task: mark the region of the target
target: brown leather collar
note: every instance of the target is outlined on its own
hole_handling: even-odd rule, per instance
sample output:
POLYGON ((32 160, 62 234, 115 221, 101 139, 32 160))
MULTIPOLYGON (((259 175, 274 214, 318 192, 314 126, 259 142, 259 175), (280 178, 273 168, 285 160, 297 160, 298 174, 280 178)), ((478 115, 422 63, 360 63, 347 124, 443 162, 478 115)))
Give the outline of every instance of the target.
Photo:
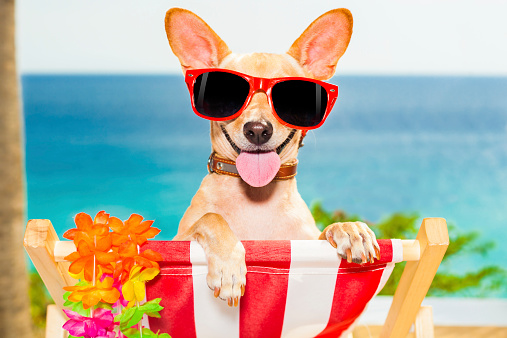
MULTIPOLYGON (((232 176, 239 177, 241 176, 239 175, 234 161, 229 160, 218 157, 213 151, 208 160, 208 169, 209 173, 215 173, 228 175, 232 176)), ((297 159, 296 162, 292 164, 286 164, 281 166, 279 170, 274 179, 277 180, 287 180, 292 178, 296 176, 297 172, 297 159)))

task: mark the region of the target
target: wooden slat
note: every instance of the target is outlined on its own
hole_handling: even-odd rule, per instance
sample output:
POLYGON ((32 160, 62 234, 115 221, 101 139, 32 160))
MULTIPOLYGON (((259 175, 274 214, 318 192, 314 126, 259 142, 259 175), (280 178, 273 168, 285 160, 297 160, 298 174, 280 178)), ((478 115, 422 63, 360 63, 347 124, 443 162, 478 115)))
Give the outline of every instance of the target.
POLYGON ((446 221, 441 218, 425 218, 422 223, 421 227, 416 238, 419 242, 420 248, 420 260, 407 262, 398 286, 382 332, 380 337, 405 337, 415 320, 418 311, 435 275, 447 248, 449 243, 446 221))
POLYGON ((53 304, 48 306, 47 310, 46 329, 45 334, 46 338, 64 338, 68 337, 68 333, 62 327, 67 319, 62 312, 56 305, 53 304))
POLYGON ((420 246, 419 241, 415 240, 402 240, 403 252, 403 261, 418 261, 420 258, 420 246))
POLYGON ((422 306, 417 314, 414 327, 415 327, 415 332, 416 338, 434 338, 434 332, 433 315, 431 306, 422 306))
MULTIPOLYGON (((501 327, 487 326, 481 327, 459 326, 435 326, 434 330, 435 332, 435 337, 442 338, 503 338, 507 337, 507 327, 501 327)), ((376 325, 359 325, 354 328, 353 335, 354 338, 367 338, 378 337, 382 329, 382 326, 376 325)), ((411 332, 402 338, 415 338, 415 332, 411 332)))
POLYGON ((25 232, 24 243, 25 248, 34 265, 42 279, 55 303, 59 309, 63 309, 63 302, 64 286, 74 285, 76 281, 68 275, 69 262, 55 262, 54 252, 55 244, 59 239, 50 221, 46 220, 37 219, 29 221, 25 232))

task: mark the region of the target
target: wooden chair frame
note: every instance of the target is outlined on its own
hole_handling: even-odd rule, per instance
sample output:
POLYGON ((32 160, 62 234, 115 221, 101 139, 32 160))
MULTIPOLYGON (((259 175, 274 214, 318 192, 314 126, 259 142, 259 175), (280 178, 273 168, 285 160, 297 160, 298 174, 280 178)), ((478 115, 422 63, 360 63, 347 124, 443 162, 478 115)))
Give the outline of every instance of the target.
MULTIPOLYGON (((441 218, 424 218, 415 240, 402 240, 403 250, 403 261, 407 261, 386 320, 379 337, 405 337, 414 323, 416 337, 432 338, 433 330, 431 307, 421 307, 421 303, 426 295, 449 244, 446 221, 441 218)), ((49 220, 35 219, 28 222, 24 240, 24 246, 35 267, 40 275, 55 303, 48 307, 46 337, 56 338, 67 337, 62 327, 66 319, 62 311, 63 303, 64 286, 74 285, 76 281, 68 275, 69 264, 63 258, 77 249, 72 241, 60 241, 52 225, 49 220)))

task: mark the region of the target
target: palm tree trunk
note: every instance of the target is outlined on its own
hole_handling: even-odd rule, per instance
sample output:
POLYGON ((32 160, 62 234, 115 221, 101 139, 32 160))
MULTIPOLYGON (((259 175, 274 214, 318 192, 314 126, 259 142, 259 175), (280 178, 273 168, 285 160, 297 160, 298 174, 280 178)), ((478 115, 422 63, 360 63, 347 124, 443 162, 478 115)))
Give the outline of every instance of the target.
POLYGON ((15 58, 15 0, 0 0, 0 333, 0 337, 31 338, 31 322, 28 295, 28 283, 24 252, 22 244, 25 219, 24 155, 22 143, 22 128, 15 58))

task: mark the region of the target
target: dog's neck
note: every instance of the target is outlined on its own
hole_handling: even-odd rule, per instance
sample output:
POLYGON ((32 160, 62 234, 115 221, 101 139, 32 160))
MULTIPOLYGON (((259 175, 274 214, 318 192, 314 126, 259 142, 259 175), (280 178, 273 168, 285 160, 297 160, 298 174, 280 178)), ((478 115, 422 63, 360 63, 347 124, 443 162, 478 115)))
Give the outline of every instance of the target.
MULTIPOLYGON (((217 173, 217 174, 233 176, 239 178, 241 177, 236 167, 236 162, 222 158, 214 153, 212 153, 208 160, 207 167, 209 173, 217 173)), ((297 173, 297 164, 298 162, 297 159, 289 163, 285 164, 281 166, 279 170, 274 179, 275 180, 286 180, 291 179, 295 177, 297 173)))
POLYGON ((247 205, 247 201, 255 205, 268 204, 283 204, 287 196, 294 196, 293 194, 297 193, 297 186, 295 178, 287 180, 274 180, 265 186, 261 187, 253 187, 248 184, 238 177, 234 177, 227 175, 222 175, 215 173, 211 173, 206 176, 204 180, 210 189, 206 189, 206 193, 212 193, 207 197, 216 202, 221 201, 227 201, 227 203, 233 203, 236 201, 241 204, 247 205))

